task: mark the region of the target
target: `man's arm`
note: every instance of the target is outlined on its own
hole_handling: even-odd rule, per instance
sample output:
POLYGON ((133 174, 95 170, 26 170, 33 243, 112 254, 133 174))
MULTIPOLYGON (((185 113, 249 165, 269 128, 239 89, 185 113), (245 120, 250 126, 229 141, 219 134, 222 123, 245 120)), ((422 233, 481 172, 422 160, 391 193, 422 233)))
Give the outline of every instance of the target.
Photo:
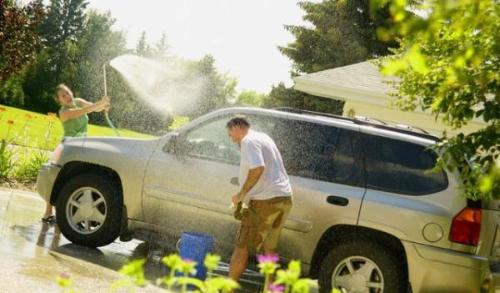
POLYGON ((246 195, 256 184, 262 175, 264 171, 265 167, 262 166, 249 170, 247 178, 245 182, 242 187, 241 191, 236 195, 233 198, 233 202, 236 204, 241 201, 243 201, 243 200, 246 195))

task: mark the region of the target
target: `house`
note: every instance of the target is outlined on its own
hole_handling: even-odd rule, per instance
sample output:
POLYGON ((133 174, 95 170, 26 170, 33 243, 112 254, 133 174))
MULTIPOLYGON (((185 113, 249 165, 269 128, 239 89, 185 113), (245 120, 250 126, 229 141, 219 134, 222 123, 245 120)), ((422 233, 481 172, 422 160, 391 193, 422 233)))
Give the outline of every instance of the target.
POLYGON ((475 119, 462 128, 457 130, 443 124, 441 119, 435 119, 435 116, 428 111, 423 111, 418 109, 413 112, 404 112, 398 109, 393 104, 396 98, 390 94, 395 92, 388 82, 397 80, 394 78, 388 78, 381 75, 376 65, 371 61, 368 61, 359 63, 295 77, 294 89, 317 96, 341 100, 345 100, 344 111, 344 116, 354 117, 355 116, 362 116, 384 121, 390 124, 402 124, 421 128, 432 134, 440 136, 445 129, 449 135, 460 133, 458 132, 469 133, 485 127, 485 122, 479 119, 475 119))

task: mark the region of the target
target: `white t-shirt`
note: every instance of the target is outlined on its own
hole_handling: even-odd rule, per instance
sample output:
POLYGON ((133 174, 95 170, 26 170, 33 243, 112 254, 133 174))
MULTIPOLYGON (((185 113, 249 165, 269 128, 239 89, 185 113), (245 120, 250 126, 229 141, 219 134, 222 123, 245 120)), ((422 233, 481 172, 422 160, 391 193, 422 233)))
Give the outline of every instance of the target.
POLYGON ((246 180, 250 169, 254 169, 263 166, 265 170, 256 184, 248 193, 245 197, 244 201, 248 203, 249 200, 263 200, 278 197, 292 196, 292 190, 289 178, 284 167, 281 155, 275 143, 267 134, 249 129, 248 133, 241 142, 241 153, 239 179, 241 189, 246 180))

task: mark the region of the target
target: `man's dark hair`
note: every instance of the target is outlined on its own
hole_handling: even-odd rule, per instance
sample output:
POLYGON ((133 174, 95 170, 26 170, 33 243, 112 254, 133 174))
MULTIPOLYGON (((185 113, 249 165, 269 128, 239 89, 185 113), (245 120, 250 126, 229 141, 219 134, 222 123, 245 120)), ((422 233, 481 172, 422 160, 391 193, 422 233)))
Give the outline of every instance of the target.
POLYGON ((250 126, 250 124, 246 118, 241 116, 240 116, 232 118, 230 121, 227 122, 226 126, 229 130, 230 129, 234 127, 245 128, 249 128, 250 126))

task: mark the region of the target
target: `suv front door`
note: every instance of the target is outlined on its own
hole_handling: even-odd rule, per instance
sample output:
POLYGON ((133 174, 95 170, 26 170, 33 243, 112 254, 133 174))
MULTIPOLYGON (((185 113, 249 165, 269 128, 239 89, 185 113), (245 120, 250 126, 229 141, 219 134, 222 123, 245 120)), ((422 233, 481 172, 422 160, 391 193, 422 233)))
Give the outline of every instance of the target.
POLYGON ((238 175, 239 149, 229 140, 225 125, 230 117, 222 116, 201 123, 179 134, 176 138, 175 148, 168 147, 172 142, 160 147, 153 155, 146 172, 144 185, 146 220, 160 227, 169 234, 177 237, 184 231, 196 231, 208 233, 214 236, 216 241, 216 251, 227 257, 232 247, 238 223, 233 219, 230 207, 231 196, 238 191, 238 187, 230 183, 231 178, 238 175))

